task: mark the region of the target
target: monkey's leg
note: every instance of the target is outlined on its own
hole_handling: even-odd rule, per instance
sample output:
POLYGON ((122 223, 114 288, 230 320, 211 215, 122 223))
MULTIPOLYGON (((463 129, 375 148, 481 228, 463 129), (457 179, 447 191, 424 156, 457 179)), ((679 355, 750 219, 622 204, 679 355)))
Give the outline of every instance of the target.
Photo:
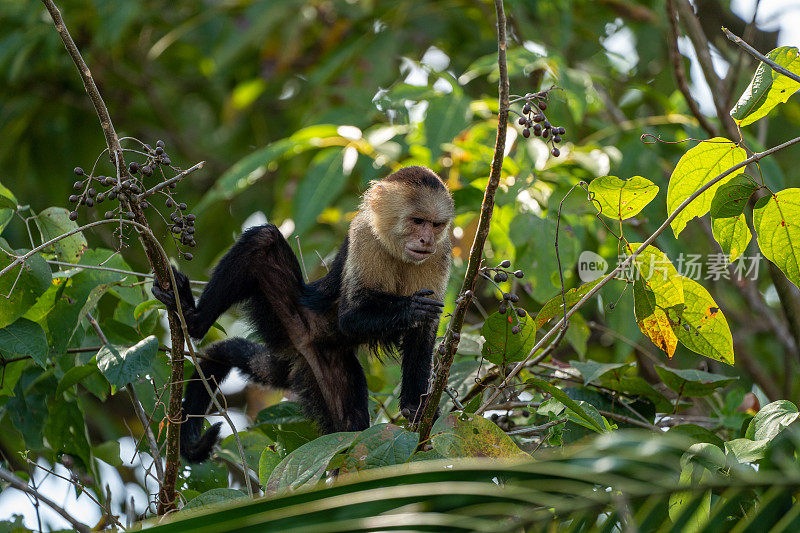
MULTIPOLYGON (((190 335, 195 338, 202 338, 217 318, 231 306, 244 300, 263 295, 268 303, 276 299, 287 306, 294 308, 301 292, 303 281, 299 264, 289 245, 274 225, 269 224, 248 229, 219 262, 196 305, 189 289, 188 278, 175 270, 179 294, 190 335)), ((262 335, 272 327, 264 328, 262 322, 275 323, 274 306, 271 310, 260 307, 259 316, 255 317, 262 335)), ((163 291, 156 285, 153 289, 153 294, 172 309, 176 308, 173 291, 163 291)))
POLYGON ((368 405, 368 393, 366 379, 362 368, 355 354, 351 349, 325 353, 324 381, 319 383, 303 359, 296 361, 292 376, 293 384, 292 390, 300 396, 306 414, 317 423, 322 433, 329 433, 347 431, 360 431, 369 427, 370 421, 368 405), (326 389, 329 394, 323 394, 322 388, 326 389))
MULTIPOLYGON (((232 338, 209 345, 200 361, 200 366, 211 388, 214 392, 235 366, 260 382, 276 388, 289 388, 289 365, 269 355, 264 345, 238 338, 232 338)), ((206 433, 201 434, 203 418, 211 402, 211 398, 201 380, 199 373, 195 371, 187 384, 183 407, 183 416, 188 417, 181 427, 181 454, 189 463, 204 462, 210 455, 213 447, 217 441, 221 423, 215 423, 206 433)))
POLYGON ((431 374, 433 349, 435 342, 438 321, 433 321, 420 327, 409 330, 403 338, 400 348, 402 355, 401 367, 402 371, 402 379, 400 397, 400 406, 401 412, 406 419, 412 422, 416 422, 421 414, 421 396, 427 392, 428 382, 431 374))

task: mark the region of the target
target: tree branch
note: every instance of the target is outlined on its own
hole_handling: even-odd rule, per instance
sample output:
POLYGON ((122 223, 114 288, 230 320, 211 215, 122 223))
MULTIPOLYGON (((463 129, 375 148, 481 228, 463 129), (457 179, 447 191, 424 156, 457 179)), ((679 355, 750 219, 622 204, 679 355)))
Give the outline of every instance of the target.
POLYGON ((729 39, 757 60, 768 65, 773 70, 797 82, 800 82, 800 76, 779 65, 775 62, 762 54, 739 37, 734 34, 729 30, 723 26, 722 30, 728 39, 729 39))
POLYGON ((430 392, 426 398, 423 413, 419 423, 420 443, 425 443, 429 436, 435 414, 443 391, 446 387, 450 369, 459 343, 460 335, 466 311, 472 299, 472 293, 479 275, 483 251, 490 227, 496 193, 500 180, 505 147, 509 107, 509 85, 506 60, 507 39, 506 34, 506 19, 502 0, 494 0, 497 19, 498 60, 499 76, 499 108, 496 141, 489 179, 484 195, 477 229, 470 253, 465 276, 460 292, 460 296, 441 345, 445 350, 438 363, 435 377, 430 392))

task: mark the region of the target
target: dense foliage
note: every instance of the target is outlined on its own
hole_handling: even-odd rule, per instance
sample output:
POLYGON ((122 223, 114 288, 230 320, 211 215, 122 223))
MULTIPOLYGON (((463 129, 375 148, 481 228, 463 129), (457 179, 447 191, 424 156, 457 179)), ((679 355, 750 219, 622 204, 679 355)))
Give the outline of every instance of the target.
MULTIPOLYGON (((792 172, 800 162, 792 134, 800 118, 796 80, 751 57, 717 30, 722 22, 757 45, 775 64, 800 75, 798 48, 776 46, 775 36, 743 22, 718 2, 697 2, 697 18, 686 1, 600 2, 560 0, 546 3, 508 2, 507 70, 512 94, 511 115, 485 257, 430 439, 424 442, 398 413, 399 365, 363 354, 374 426, 362 432, 321 436, 284 392, 247 388, 218 399, 225 412, 248 415, 237 435, 226 436, 210 462, 180 469, 179 510, 163 529, 207 528, 217 531, 261 523, 280 530, 320 527, 341 530, 404 528, 514 530, 529 526, 711 530, 773 525, 790 532, 800 514, 797 433, 800 348, 800 192, 792 172), (700 115, 685 78, 689 63, 678 49, 701 59, 714 47, 730 68, 725 79, 704 68, 691 87, 713 86, 700 115)), ((0 470, 4 483, 30 488, 36 514, 26 514, 26 527, 61 527, 65 522, 41 523, 37 488, 55 475, 82 500, 79 522, 122 528, 155 515, 169 417, 170 339, 163 306, 149 295, 152 278, 133 220, 118 195, 141 195, 146 221, 170 258, 194 280, 201 280, 244 227, 267 220, 281 226, 311 279, 323 274, 369 181, 407 164, 428 165, 446 180, 455 197, 454 263, 445 310, 455 309, 476 230, 498 131, 498 66, 495 6, 486 2, 239 1, 209 4, 70 0, 58 4, 120 132, 132 179, 124 188, 109 160, 95 113, 47 12, 37 3, 0 2, 0 182, 0 363, 0 470)), ((235 309, 221 319, 198 346, 249 331, 235 309)), ((2 505, 0 518, 19 526, 18 509, 2 505)))

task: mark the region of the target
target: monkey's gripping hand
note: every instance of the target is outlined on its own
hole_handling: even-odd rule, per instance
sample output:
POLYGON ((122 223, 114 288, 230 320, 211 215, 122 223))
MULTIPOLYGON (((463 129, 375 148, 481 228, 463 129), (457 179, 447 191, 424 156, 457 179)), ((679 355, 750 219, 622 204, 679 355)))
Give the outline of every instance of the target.
MULTIPOLYGON (((421 420, 424 409, 424 404, 420 404, 416 406, 407 406, 401 408, 401 415, 409 422, 414 424, 418 424, 421 420)), ((440 414, 440 410, 437 408, 435 412, 433 420, 439 419, 440 414)))
POLYGON ((410 297, 410 304, 408 310, 408 317, 410 324, 417 325, 432 322, 438 322, 444 306, 442 302, 427 297, 434 294, 434 290, 424 289, 416 292, 410 297))
MULTIPOLYGON (((196 309, 195 299, 191 291, 189 278, 174 267, 172 267, 183 314, 189 328, 189 333, 194 337, 198 337, 192 333, 196 309)), ((158 280, 156 280, 151 291, 154 297, 166 305, 168 310, 177 312, 177 305, 174 288, 167 290, 162 289, 158 280)))

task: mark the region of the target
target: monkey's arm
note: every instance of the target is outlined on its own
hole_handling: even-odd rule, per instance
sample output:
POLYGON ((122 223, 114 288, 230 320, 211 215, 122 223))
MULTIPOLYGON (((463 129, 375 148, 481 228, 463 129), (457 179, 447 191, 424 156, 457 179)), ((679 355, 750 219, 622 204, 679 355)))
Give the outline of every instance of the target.
POLYGON ((400 346, 400 350, 402 354, 401 366, 402 370, 402 378, 399 402, 402 415, 411 422, 417 422, 422 413, 420 398, 426 393, 431 372, 432 357, 439 321, 437 319, 407 331, 404 336, 400 346))
POLYGON ((434 321, 438 322, 443 306, 442 302, 426 297, 434 293, 430 290, 420 290, 410 296, 403 296, 365 288, 357 291, 352 298, 343 297, 339 309, 339 327, 344 334, 366 342, 388 337, 395 337, 409 329, 434 321))

